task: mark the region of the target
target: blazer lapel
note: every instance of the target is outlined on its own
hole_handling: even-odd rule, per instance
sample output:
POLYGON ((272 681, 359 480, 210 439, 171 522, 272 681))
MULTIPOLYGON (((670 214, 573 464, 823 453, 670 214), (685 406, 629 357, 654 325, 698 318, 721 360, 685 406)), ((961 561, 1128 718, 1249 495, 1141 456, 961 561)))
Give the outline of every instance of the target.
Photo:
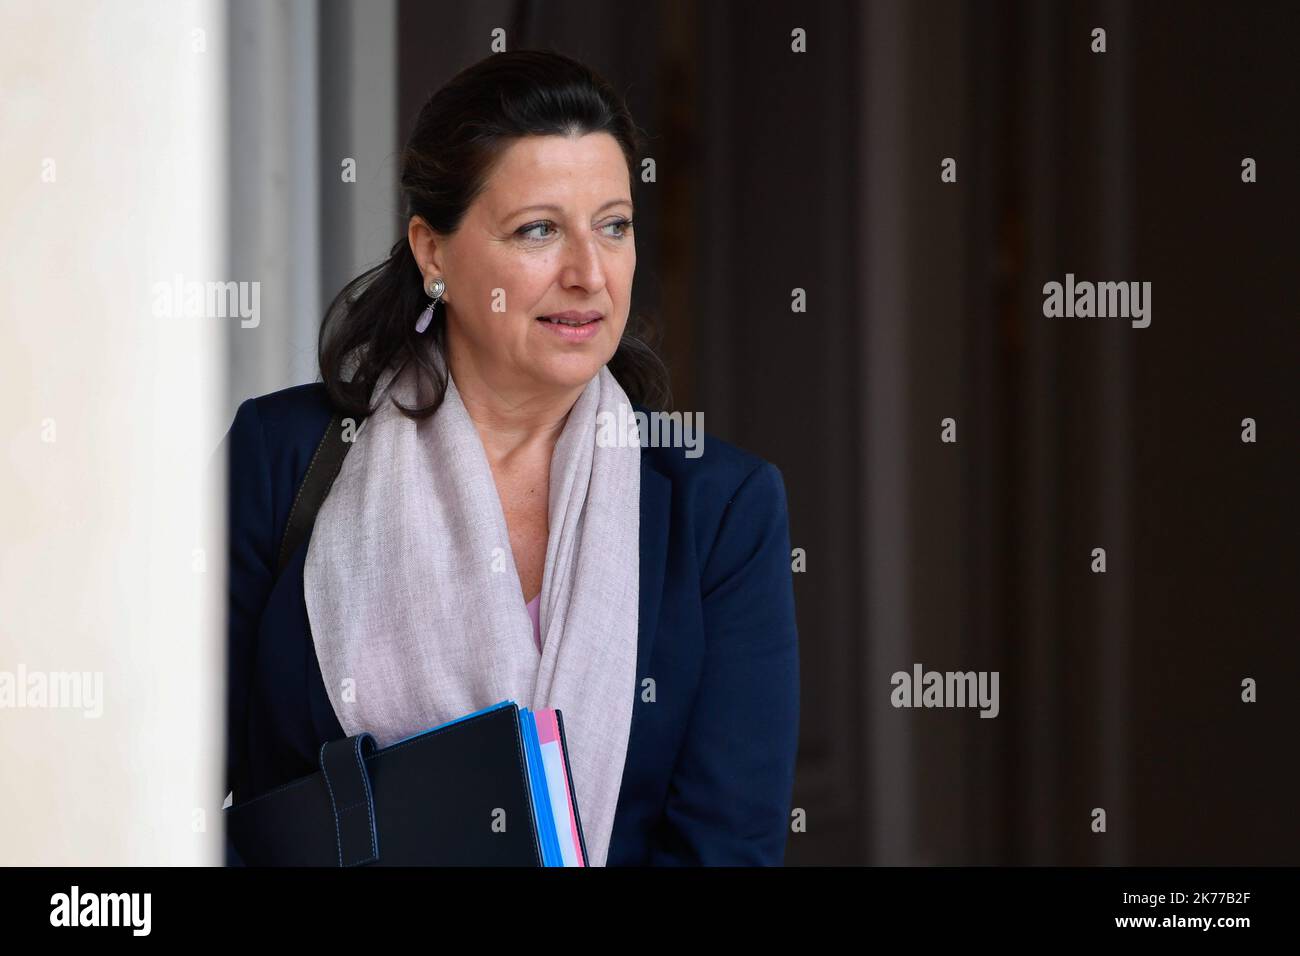
POLYGON ((667 477, 650 467, 650 458, 643 447, 641 455, 640 521, 639 534, 639 617, 637 671, 638 688, 649 666, 655 638, 664 584, 671 502, 671 482, 667 477))

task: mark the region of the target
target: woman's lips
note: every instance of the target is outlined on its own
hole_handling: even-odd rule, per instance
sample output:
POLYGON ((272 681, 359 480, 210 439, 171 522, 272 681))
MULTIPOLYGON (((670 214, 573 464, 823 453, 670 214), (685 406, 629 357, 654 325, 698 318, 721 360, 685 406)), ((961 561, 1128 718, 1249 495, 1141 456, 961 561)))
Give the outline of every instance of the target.
POLYGON ((603 318, 599 313, 564 312, 549 316, 538 317, 534 320, 566 341, 575 342, 585 341, 595 336, 599 330, 599 325, 603 318))

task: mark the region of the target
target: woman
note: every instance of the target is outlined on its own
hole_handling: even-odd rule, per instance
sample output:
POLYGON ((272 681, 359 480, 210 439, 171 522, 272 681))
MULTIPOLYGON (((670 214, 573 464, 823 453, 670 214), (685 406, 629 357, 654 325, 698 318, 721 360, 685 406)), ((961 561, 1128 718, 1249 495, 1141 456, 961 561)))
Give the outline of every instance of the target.
POLYGON ((383 745, 508 698, 533 708, 558 707, 565 717, 574 782, 591 864, 780 864, 789 820, 798 727, 798 659, 783 481, 774 465, 710 437, 701 454, 640 442, 636 427, 616 433, 602 426, 657 409, 667 393, 664 366, 627 326, 636 260, 631 189, 639 142, 636 127, 616 93, 589 69, 555 53, 498 53, 458 75, 426 103, 403 155, 401 182, 409 232, 385 262, 349 283, 327 311, 320 335, 321 381, 244 401, 228 434, 231 488, 228 779, 236 803, 314 771, 321 742, 367 730, 383 745), (289 514, 327 425, 336 412, 361 424, 304 544, 278 556, 289 514))

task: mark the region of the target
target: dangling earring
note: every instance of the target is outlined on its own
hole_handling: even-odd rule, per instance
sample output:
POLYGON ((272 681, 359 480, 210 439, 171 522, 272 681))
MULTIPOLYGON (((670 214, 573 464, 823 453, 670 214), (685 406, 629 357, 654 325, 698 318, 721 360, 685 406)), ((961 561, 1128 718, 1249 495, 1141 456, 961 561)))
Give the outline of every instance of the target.
POLYGON ((431 301, 419 317, 415 327, 417 334, 423 334, 432 321, 434 310, 445 290, 445 281, 440 277, 432 280, 426 284, 425 291, 431 297, 431 301))

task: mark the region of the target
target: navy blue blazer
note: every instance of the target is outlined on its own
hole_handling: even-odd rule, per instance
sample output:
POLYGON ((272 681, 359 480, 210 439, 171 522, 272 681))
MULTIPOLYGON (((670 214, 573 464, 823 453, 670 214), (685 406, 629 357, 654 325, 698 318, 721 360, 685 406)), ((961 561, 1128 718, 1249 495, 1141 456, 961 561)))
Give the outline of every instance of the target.
MULTIPOLYGON (((798 736, 798 657, 785 488, 778 468, 721 440, 706 436, 700 457, 688 458, 683 448, 646 448, 641 453, 639 628, 634 712, 607 865, 781 865, 789 826, 798 736)), ((323 382, 289 388, 242 402, 223 444, 229 471, 229 584, 227 785, 237 803, 314 771, 321 743, 345 736, 324 688, 303 596, 304 541, 279 579, 275 578, 277 552, 292 502, 332 412, 323 382)))

